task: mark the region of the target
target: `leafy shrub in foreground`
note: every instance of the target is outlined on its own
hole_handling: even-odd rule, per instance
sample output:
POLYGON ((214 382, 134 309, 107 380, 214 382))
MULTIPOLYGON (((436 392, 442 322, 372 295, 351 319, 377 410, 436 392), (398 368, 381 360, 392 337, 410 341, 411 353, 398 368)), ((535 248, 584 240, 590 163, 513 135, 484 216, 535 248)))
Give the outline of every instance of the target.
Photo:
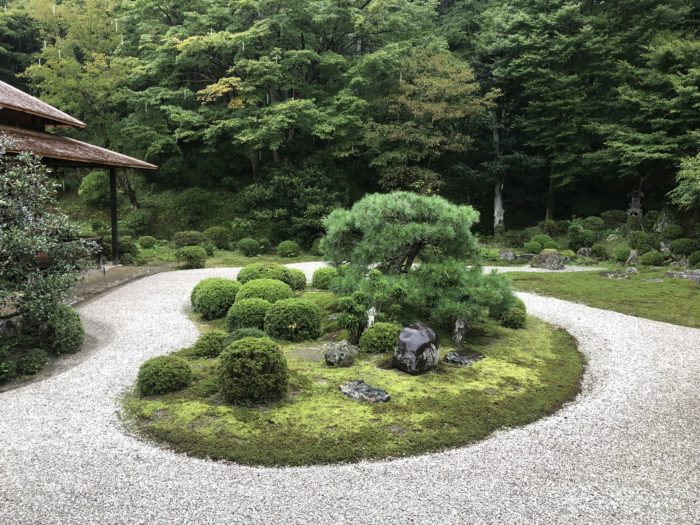
POLYGON ((650 250, 640 257, 640 263, 646 266, 660 266, 664 264, 665 260, 665 255, 656 250, 650 250))
POLYGON ((266 279, 256 279, 246 282, 241 288, 236 297, 237 301, 242 299, 255 298, 261 298, 273 303, 280 300, 293 297, 293 291, 289 285, 279 280, 273 279, 266 279))
POLYGON ((692 239, 688 238, 678 238, 671 242, 671 252, 676 255, 688 256, 689 255, 698 249, 698 242, 692 239))
POLYGON ((359 343, 360 350, 367 353, 383 353, 393 351, 397 345, 398 337, 402 330, 402 327, 393 323, 378 322, 374 324, 365 331, 360 338, 359 343))
POLYGON ((142 248, 149 249, 154 247, 156 243, 156 238, 151 236, 143 236, 139 238, 138 243, 142 248))
POLYGON ((181 267, 185 269, 191 269, 204 268, 206 261, 207 253, 203 247, 199 246, 185 246, 177 250, 175 254, 176 261, 180 263, 181 267))
POLYGON ((227 402, 235 404, 251 404, 280 399, 285 396, 288 387, 289 375, 286 358, 274 342, 268 338, 254 338, 248 337, 236 341, 229 345, 219 358, 218 378, 221 391, 227 402))
POLYGON ((224 348, 228 347, 232 343, 241 339, 250 337, 253 338, 267 338, 268 336, 265 332, 257 328, 241 328, 236 330, 229 334, 224 341, 224 348))
POLYGON ((231 234, 230 230, 222 226, 213 226, 206 229, 203 233, 204 237, 210 242, 217 248, 222 249, 227 248, 229 244, 231 238, 231 234))
POLYGON ((177 232, 173 235, 172 242, 177 248, 181 248, 187 246, 198 246, 202 244, 205 240, 204 236, 201 232, 190 230, 186 231, 177 232))
POLYGON ((46 351, 40 348, 32 348, 23 353, 20 357, 15 360, 15 370, 17 374, 24 375, 34 375, 47 364, 49 357, 46 351))
POLYGON ((268 301, 264 299, 255 297, 247 299, 239 299, 232 305, 227 314, 226 319, 227 327, 230 332, 244 328, 256 328, 261 329, 264 327, 265 317, 272 304, 268 301))
POLYGON ((315 271, 312 278, 312 286, 319 289, 326 290, 330 289, 331 282, 338 276, 338 271, 336 268, 327 267, 323 268, 320 268, 315 271))
POLYGON ((301 341, 319 338, 321 332, 322 312, 319 306, 310 301, 299 299, 286 299, 279 301, 272 305, 265 318, 265 330, 270 336, 291 341, 301 341))
POLYGON ((84 330, 79 316, 75 310, 66 305, 58 305, 55 309, 48 317, 46 324, 39 328, 31 326, 30 331, 43 338, 47 343, 47 348, 54 354, 59 355, 78 352, 82 345, 84 340, 84 330))
POLYGON ((191 300, 194 311, 201 314, 206 319, 214 319, 222 317, 226 314, 231 306, 236 301, 236 296, 241 287, 239 283, 231 279, 219 278, 208 278, 197 284, 193 290, 191 296, 191 300))
POLYGON ((689 265, 693 268, 699 268, 700 266, 700 250, 692 253, 689 257, 689 265))
POLYGON ((243 238, 237 242, 237 248, 243 255, 248 256, 253 256, 258 255, 261 251, 260 245, 257 240, 250 238, 243 238))
POLYGON ((225 342, 229 334, 221 330, 213 330, 200 336, 194 345, 192 355, 199 357, 210 358, 216 358, 221 354, 225 347, 225 342))
POLYGON ((301 249, 297 242, 290 240, 280 242, 277 248, 277 254, 281 257, 290 258, 299 256, 301 253, 301 249))
POLYGON ((157 395, 177 391, 187 387, 191 383, 193 376, 191 368, 188 362, 181 358, 174 356, 159 356, 150 359, 143 363, 140 368, 137 379, 137 387, 139 392, 142 396, 157 395))

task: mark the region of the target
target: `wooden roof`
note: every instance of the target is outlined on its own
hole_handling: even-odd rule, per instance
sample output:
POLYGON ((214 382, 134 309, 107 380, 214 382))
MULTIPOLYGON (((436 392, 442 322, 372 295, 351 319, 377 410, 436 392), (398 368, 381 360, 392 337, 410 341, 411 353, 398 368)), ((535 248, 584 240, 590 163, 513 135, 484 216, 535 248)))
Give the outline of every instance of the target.
POLYGON ((48 125, 68 126, 78 128, 85 128, 86 124, 77 119, 38 99, 4 82, 0 81, 0 111, 4 108, 6 108, 40 117, 44 119, 48 125))
POLYGON ((13 127, 0 125, 0 135, 5 135, 11 139, 11 146, 7 149, 13 153, 29 151, 55 165, 90 168, 91 167, 106 167, 129 168, 152 170, 157 169, 155 165, 106 149, 73 139, 41 132, 13 127))

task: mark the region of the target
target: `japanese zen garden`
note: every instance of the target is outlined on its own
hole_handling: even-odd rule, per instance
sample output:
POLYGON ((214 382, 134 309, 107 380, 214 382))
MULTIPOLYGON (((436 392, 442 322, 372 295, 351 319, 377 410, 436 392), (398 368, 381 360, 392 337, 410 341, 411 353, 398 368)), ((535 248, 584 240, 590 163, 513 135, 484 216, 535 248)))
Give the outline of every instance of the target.
POLYGON ((700 510, 700 4, 691 0, 343 0, 2 0, 0 21, 0 525, 168 524, 699 524, 700 510))

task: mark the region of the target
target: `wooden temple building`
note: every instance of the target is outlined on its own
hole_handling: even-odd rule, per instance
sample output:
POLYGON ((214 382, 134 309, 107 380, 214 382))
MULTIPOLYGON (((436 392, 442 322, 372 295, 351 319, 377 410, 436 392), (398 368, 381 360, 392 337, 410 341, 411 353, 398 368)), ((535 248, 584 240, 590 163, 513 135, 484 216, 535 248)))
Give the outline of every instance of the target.
POLYGON ((47 166, 97 169, 102 168, 109 170, 110 188, 111 242, 113 263, 117 265, 119 258, 118 247, 117 206, 117 169, 155 170, 157 166, 113 151, 76 140, 50 133, 50 129, 57 127, 85 128, 86 124, 26 93, 0 80, 0 135, 4 135, 11 139, 10 153, 30 152, 40 157, 47 166))

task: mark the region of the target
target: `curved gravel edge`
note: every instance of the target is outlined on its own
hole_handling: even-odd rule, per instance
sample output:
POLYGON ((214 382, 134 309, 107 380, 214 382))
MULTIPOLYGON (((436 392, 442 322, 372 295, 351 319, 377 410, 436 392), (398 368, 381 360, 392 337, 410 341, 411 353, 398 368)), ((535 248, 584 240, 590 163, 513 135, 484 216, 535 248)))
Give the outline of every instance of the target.
MULTIPOLYGON (((235 276, 236 269, 210 269, 160 274, 131 283, 78 308, 88 332, 104 342, 103 347, 79 365, 45 381, 1 394, 0 443, 0 518, 6 524, 165 523, 579 523, 700 523, 700 447, 700 408, 697 391, 700 378, 700 330, 659 323, 544 297, 520 293, 531 314, 563 327, 575 336, 589 363, 580 397, 554 415, 518 429, 504 430, 475 445, 446 452, 396 460, 336 466, 275 469, 253 468, 195 459, 155 447, 125 434, 117 415, 117 397, 132 384, 141 362, 192 343, 199 334, 193 324, 185 321, 188 295, 195 283, 206 276, 235 276), (99 327, 106 325, 115 333, 105 339, 99 327)), ((318 263, 291 265, 312 273, 318 263)))

